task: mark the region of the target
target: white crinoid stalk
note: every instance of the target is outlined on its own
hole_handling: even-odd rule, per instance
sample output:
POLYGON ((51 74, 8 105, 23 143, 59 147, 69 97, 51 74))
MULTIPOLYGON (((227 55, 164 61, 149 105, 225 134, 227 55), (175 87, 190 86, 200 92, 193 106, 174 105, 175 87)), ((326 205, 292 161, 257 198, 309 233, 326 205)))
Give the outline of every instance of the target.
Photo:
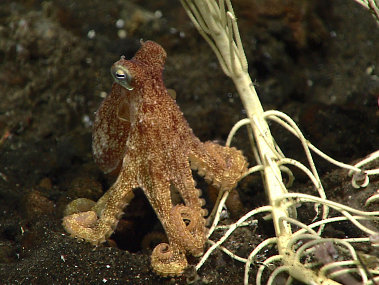
MULTIPOLYGON (((257 165, 249 169, 245 176, 259 171, 262 175, 269 205, 251 211, 229 226, 217 227, 219 217, 228 193, 221 193, 210 218, 212 224, 208 234, 208 239, 216 229, 228 229, 217 242, 209 240, 211 246, 195 268, 199 269, 215 249, 219 248, 234 259, 245 263, 245 284, 248 284, 250 266, 259 252, 273 244, 277 245, 278 254, 266 259, 259 267, 255 283, 261 284, 262 274, 269 264, 278 264, 277 268, 272 272, 267 282, 272 285, 276 276, 285 271, 289 274, 287 285, 295 278, 307 284, 338 284, 338 278, 348 278, 351 273, 358 274, 364 284, 370 284, 369 277, 378 282, 379 268, 367 269, 362 266, 352 243, 369 242, 375 237, 379 236, 378 232, 363 225, 359 220, 379 220, 379 211, 371 212, 360 211, 327 199, 310 152, 312 151, 339 167, 350 169, 354 187, 366 187, 369 182, 369 176, 379 174, 379 169, 369 170, 361 170, 362 165, 379 157, 379 151, 374 153, 361 163, 354 166, 339 162, 323 153, 306 140, 298 127, 290 117, 279 111, 264 111, 248 72, 248 66, 238 29, 236 18, 230 0, 181 0, 182 5, 199 32, 209 44, 216 55, 225 74, 233 80, 247 114, 247 118, 240 121, 233 126, 227 141, 228 146, 236 131, 244 125, 248 125, 248 135, 257 165), (247 220, 260 213, 271 213, 276 237, 265 240, 254 249, 247 258, 240 257, 221 245, 230 236, 237 227, 252 224, 247 220), (308 167, 293 159, 284 156, 272 135, 267 122, 269 120, 274 121, 286 129, 300 140, 309 164, 308 167), (328 239, 321 237, 325 224, 348 220, 366 234, 366 237, 350 239, 328 239), (291 172, 285 165, 290 165, 299 169, 307 175, 318 192, 318 196, 308 195, 300 193, 288 193, 287 188, 294 178, 291 172), (336 262, 325 257, 323 261, 318 260, 318 269, 315 271, 317 260, 307 262, 305 256, 317 256, 316 252, 322 252, 328 247, 345 252, 348 257, 342 262, 336 262), (295 206, 299 203, 313 203, 317 216, 311 224, 305 224, 296 218, 295 206), (342 214, 340 216, 328 218, 329 207, 342 214), (282 180, 282 171, 290 178, 286 186, 282 180), (293 230, 295 226, 301 230, 293 230), (324 266, 320 265, 324 261, 324 266)), ((371 203, 379 198, 375 195, 366 202, 371 203)))

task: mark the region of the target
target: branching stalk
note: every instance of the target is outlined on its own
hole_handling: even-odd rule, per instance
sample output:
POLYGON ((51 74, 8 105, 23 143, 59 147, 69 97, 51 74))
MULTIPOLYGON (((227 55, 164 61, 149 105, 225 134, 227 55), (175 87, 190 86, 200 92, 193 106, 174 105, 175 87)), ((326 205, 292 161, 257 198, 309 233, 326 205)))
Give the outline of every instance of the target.
MULTIPOLYGON (((272 212, 275 230, 278 236, 286 236, 290 237, 292 233, 291 228, 285 220, 280 220, 281 217, 288 217, 286 206, 273 202, 287 191, 281 185, 282 176, 278 165, 270 162, 281 159, 276 150, 276 145, 264 116, 264 111, 248 72, 248 64, 243 49, 236 21, 230 0, 226 0, 226 10, 224 5, 224 1, 220 1, 218 6, 216 1, 192 0, 183 0, 181 1, 189 16, 200 33, 210 45, 215 53, 224 71, 233 81, 236 87, 248 117, 258 151, 259 156, 264 168, 263 173, 264 179, 264 183, 268 197, 273 208, 272 212)), ((279 253, 284 254, 283 249, 286 246, 279 244, 279 253)))
MULTIPOLYGON (((260 171, 262 176, 269 205, 251 211, 232 224, 225 227, 216 227, 229 192, 221 193, 209 220, 211 226, 207 238, 212 236, 213 232, 226 229, 224 235, 216 242, 209 240, 210 247, 195 267, 198 271, 214 250, 219 248, 234 259, 245 263, 244 283, 248 285, 250 268, 256 260, 258 253, 270 246, 276 245, 278 254, 268 258, 259 266, 255 284, 261 284, 263 273, 273 263, 275 267, 266 283, 272 285, 279 274, 289 274, 286 284, 290 284, 294 278, 308 284, 340 284, 335 280, 353 273, 359 275, 364 284, 374 284, 378 277, 379 273, 372 269, 367 271, 362 265, 357 257, 357 253, 352 243, 371 243, 371 237, 379 236, 378 231, 362 224, 360 220, 373 221, 379 220, 379 211, 369 212, 354 209, 342 204, 328 200, 312 158, 311 151, 339 167, 348 169, 352 177, 352 185, 357 188, 369 185, 369 176, 379 174, 379 169, 365 170, 363 166, 379 158, 379 151, 375 152, 362 161, 353 166, 335 160, 322 152, 305 139, 301 131, 290 117, 279 111, 264 111, 248 72, 248 66, 239 32, 235 15, 230 0, 181 0, 182 5, 197 29, 213 50, 225 74, 233 80, 248 117, 240 121, 233 127, 228 137, 226 145, 230 145, 234 135, 243 126, 247 126, 248 136, 257 165, 249 169, 244 176, 260 171), (269 238, 259 244, 246 258, 238 256, 222 245, 237 228, 246 224, 247 220, 263 212, 270 212, 277 237, 269 238), (294 135, 300 140, 309 165, 307 166, 291 158, 286 158, 274 140, 266 120, 274 121, 294 135), (369 237, 358 237, 342 239, 322 237, 324 226, 340 221, 348 221, 369 237), (284 165, 289 165, 303 171, 309 178, 317 191, 318 196, 296 193, 289 193, 287 189, 295 178, 290 169, 284 165), (297 203, 313 203, 317 215, 309 225, 296 218, 296 207, 297 203), (312 255, 318 252, 324 253, 328 247, 347 256, 346 260, 334 260, 332 256, 319 255, 319 260, 312 255), (334 209, 340 216, 328 218, 330 208, 334 209), (289 178, 289 183, 283 185, 282 170, 289 178), (318 207, 322 205, 322 215, 318 213, 318 207)), ((354 0, 379 16, 377 0, 354 0)), ((379 198, 379 193, 366 200, 366 205, 376 202, 379 198)))

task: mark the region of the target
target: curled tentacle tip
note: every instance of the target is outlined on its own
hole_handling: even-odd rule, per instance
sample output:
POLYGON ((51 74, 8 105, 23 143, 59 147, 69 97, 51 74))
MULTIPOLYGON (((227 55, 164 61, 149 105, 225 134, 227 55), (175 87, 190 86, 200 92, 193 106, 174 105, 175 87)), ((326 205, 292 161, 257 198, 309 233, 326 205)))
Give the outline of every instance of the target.
POLYGON ((97 214, 93 211, 86 211, 88 212, 83 212, 70 215, 63 218, 63 223, 62 223, 67 232, 68 232, 75 235, 82 228, 89 228, 93 226, 97 221, 97 214))
POLYGON ((93 201, 89 199, 85 198, 79 198, 70 202, 66 207, 64 211, 64 216, 68 216, 73 214, 77 214, 77 213, 90 211, 92 208, 96 203, 93 201))
POLYGON ((166 243, 161 243, 154 248, 151 258, 151 264, 155 272, 160 275, 165 277, 170 276, 179 276, 183 274, 184 270, 188 265, 186 258, 184 254, 178 250, 175 250, 173 247, 166 243))

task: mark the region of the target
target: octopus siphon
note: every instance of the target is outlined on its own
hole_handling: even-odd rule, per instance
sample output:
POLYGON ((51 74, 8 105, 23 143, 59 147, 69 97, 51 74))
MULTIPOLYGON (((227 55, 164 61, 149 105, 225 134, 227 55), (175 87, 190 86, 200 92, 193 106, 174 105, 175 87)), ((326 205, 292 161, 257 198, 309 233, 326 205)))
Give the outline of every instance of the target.
POLYGON ((162 74, 167 53, 159 44, 146 40, 130 61, 123 57, 112 66, 111 71, 114 81, 111 91, 104 100, 95 115, 93 131, 93 153, 95 161, 105 173, 118 172, 118 176, 115 182, 105 194, 96 202, 83 198, 74 200, 67 206, 63 223, 65 230, 73 236, 87 241, 95 245, 102 243, 113 233, 123 213, 123 209, 128 205, 134 196, 133 189, 141 188, 152 206, 166 233, 169 243, 159 243, 152 252, 151 263, 153 270, 158 274, 164 276, 180 276, 188 265, 186 255, 198 256, 202 255, 206 239, 205 217, 208 211, 203 208, 205 200, 201 198, 201 191, 196 188, 191 169, 196 171, 210 184, 223 191, 228 191, 234 188, 247 168, 246 160, 240 151, 234 148, 225 147, 212 142, 201 142, 193 133, 174 99, 170 96, 163 83, 162 74), (172 192, 179 193, 179 201, 173 198, 172 192))

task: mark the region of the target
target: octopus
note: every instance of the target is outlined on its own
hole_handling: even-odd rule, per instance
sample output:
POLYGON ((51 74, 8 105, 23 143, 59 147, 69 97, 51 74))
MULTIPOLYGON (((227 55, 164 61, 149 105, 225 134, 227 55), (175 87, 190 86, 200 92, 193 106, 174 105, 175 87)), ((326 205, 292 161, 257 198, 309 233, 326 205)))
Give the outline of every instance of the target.
POLYGON ((87 241, 94 245, 98 245, 106 241, 114 231, 123 213, 123 209, 130 203, 134 196, 133 189, 141 188, 159 219, 167 235, 168 243, 160 243, 153 249, 151 257, 151 266, 156 273, 163 276, 180 276, 188 266, 186 255, 191 255, 197 257, 203 254, 207 231, 205 219, 207 211, 204 207, 205 201, 201 196, 201 190, 197 189, 191 170, 195 170, 211 185, 223 191, 229 191, 234 188, 247 168, 247 162, 241 151, 208 141, 203 143, 194 134, 175 101, 169 94, 163 82, 162 76, 166 55, 165 50, 157 43, 151 41, 141 42, 141 46, 132 59, 127 60, 123 57, 112 66, 111 71, 114 81, 111 91, 104 100, 95 115, 93 130, 93 153, 95 161, 105 173, 118 173, 116 181, 97 202, 84 198, 75 199, 67 206, 63 223, 64 229, 74 237, 87 241))

